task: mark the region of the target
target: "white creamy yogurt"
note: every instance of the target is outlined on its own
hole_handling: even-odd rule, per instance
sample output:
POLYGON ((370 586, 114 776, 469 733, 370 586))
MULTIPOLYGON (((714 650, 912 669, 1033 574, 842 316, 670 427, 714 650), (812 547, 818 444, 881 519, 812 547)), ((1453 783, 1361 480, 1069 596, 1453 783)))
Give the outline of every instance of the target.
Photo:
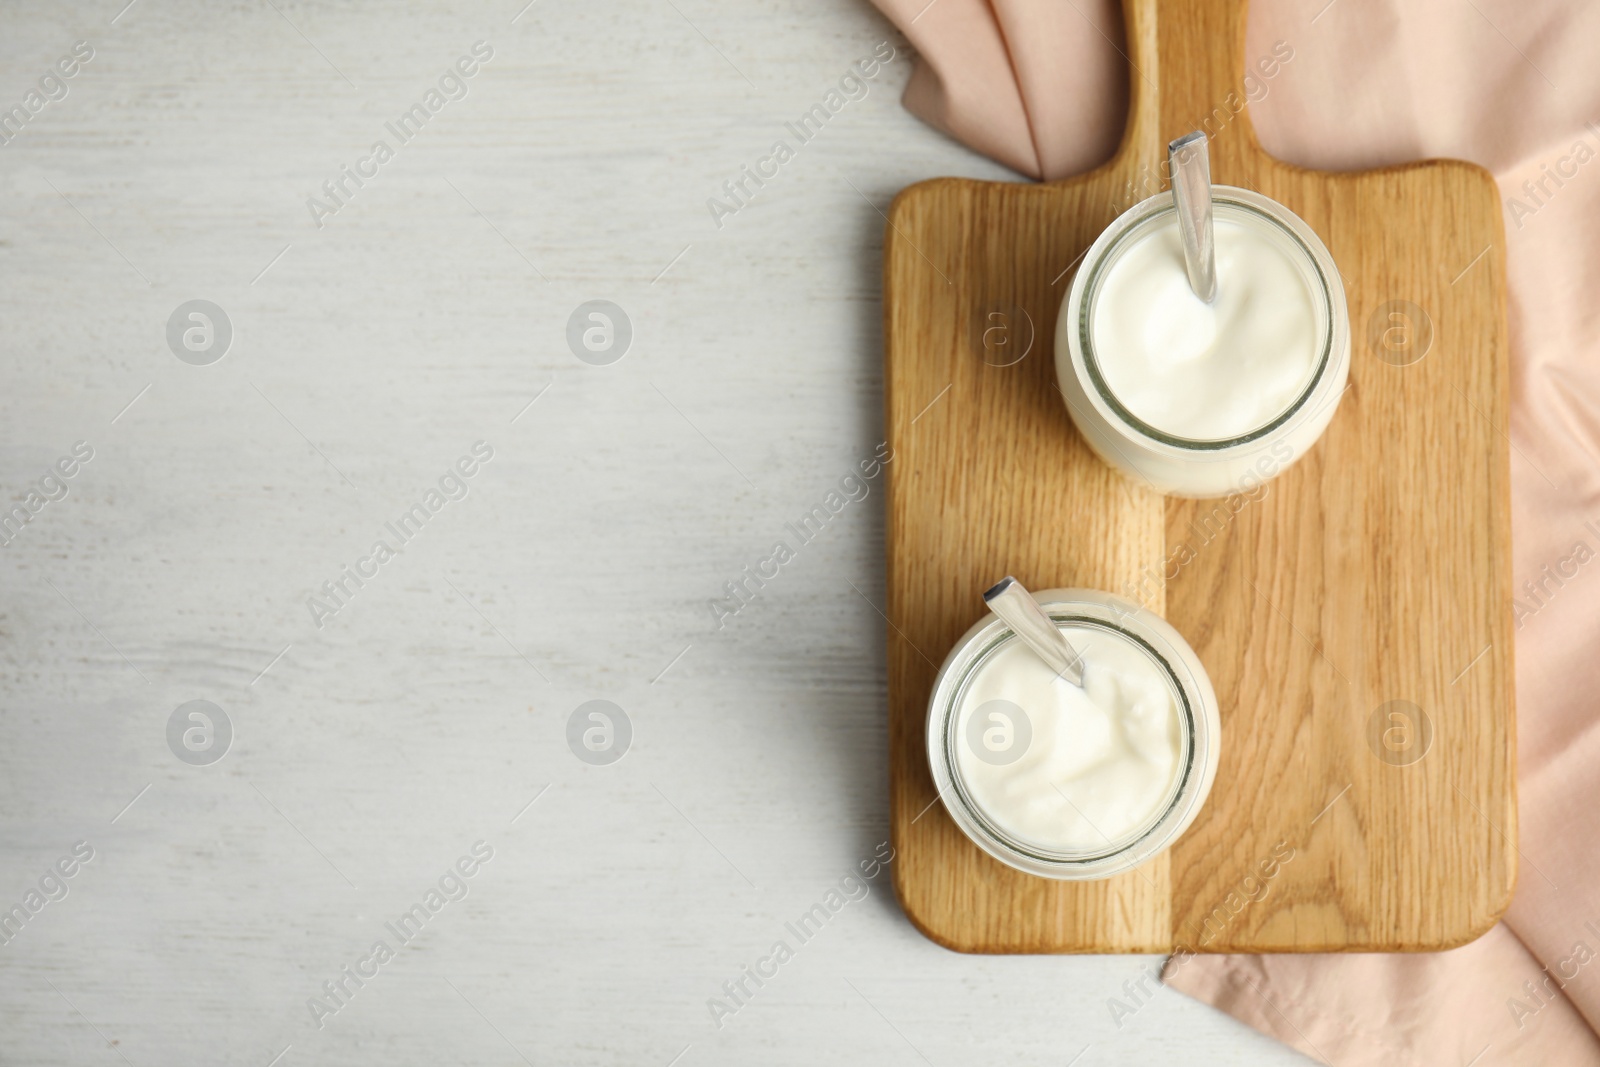
POLYGON ((1110 265, 1094 299, 1089 329, 1097 364, 1110 393, 1140 421, 1174 437, 1200 441, 1225 440, 1258 431, 1288 410, 1313 379, 1326 331, 1317 314, 1317 299, 1306 271, 1310 260, 1275 226, 1247 215, 1223 218, 1214 221, 1218 292, 1211 306, 1196 297, 1189 286, 1176 216, 1134 240, 1110 265))
POLYGON ((1000 830, 1020 843, 1051 851, 1100 852, 1122 845, 1148 827, 1170 805, 1179 781, 1184 737, 1173 688, 1163 667, 1134 642, 1098 627, 1066 626, 1062 629, 1084 658, 1084 689, 1059 677, 1020 640, 1012 640, 989 658, 969 682, 958 710, 957 771, 972 801, 1000 830))

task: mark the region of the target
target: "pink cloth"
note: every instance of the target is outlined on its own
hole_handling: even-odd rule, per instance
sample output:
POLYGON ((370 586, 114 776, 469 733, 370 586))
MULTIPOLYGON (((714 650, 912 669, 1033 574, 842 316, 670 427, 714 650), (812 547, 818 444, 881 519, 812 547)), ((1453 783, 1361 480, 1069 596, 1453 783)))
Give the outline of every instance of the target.
MULTIPOLYGON (((1168 961, 1166 981, 1320 1060, 1340 1064, 1600 1064, 1600 661, 1594 642, 1600 634, 1600 46, 1600 4, 1575 0, 1533 3, 1495 0, 1257 0, 1249 12, 1245 56, 1267 55, 1281 39, 1295 51, 1250 111, 1265 149, 1283 160, 1318 169, 1353 170, 1441 155, 1478 161, 1497 175, 1506 209, 1512 373, 1513 515, 1522 863, 1515 900, 1503 923, 1472 945, 1433 955, 1227 956, 1168 961), (1525 592, 1524 582, 1543 580, 1545 592, 1525 592)), ((1109 159, 1124 125, 1127 73, 1119 11, 1111 0, 875 0, 921 54, 904 99, 909 109, 950 135, 1032 177, 1057 179, 1109 159)))

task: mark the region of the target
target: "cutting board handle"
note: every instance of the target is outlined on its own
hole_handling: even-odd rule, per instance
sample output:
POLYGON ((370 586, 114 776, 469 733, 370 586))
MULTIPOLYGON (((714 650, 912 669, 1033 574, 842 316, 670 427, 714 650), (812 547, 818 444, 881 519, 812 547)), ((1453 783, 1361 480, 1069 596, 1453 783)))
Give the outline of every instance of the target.
POLYGON ((1234 180, 1228 175, 1241 173, 1242 159, 1263 154, 1248 114, 1249 96, 1267 82, 1260 64, 1272 69, 1283 57, 1269 53, 1246 62, 1244 50, 1246 0, 1123 0, 1130 82, 1128 124, 1118 158, 1124 163, 1130 154, 1142 165, 1160 168, 1168 141, 1195 129, 1205 130, 1211 141, 1211 167, 1214 180, 1224 184, 1234 180))

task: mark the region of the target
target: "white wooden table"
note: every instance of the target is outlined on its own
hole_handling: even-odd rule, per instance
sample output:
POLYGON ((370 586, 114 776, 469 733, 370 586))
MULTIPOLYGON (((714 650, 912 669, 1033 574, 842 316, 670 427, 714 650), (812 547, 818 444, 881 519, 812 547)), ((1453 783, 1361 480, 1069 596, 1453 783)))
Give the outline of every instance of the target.
POLYGON ((1160 963, 1150 958, 969 958, 934 947, 902 918, 888 880, 846 881, 886 838, 881 478, 850 483, 823 531, 804 545, 788 531, 873 454, 881 438, 880 212, 899 188, 930 175, 1006 176, 901 111, 910 54, 863 3, 713 5, 702 0, 386 3, 35 0, 0 13, 0 109, 41 101, 0 150, 1 487, 16 528, 0 555, 0 909, 23 908, 0 945, 0 1064, 655 1064, 1296 1062, 1296 1057, 1212 1010, 1162 990, 1117 1027, 1107 1002, 1160 963), (588 700, 614 701, 632 728, 625 758, 597 766, 568 748, 568 718, 588 700), (579 359, 567 341, 569 316, 587 300, 613 301, 631 324, 631 345, 579 359), (788 128, 888 39, 899 54, 803 144, 788 128), (746 166, 773 174, 732 212, 707 207, 746 166), (749 568, 776 572, 735 615, 712 607, 749 568), (171 316, 192 299, 222 308, 233 337, 218 360, 220 322, 171 316), (493 51, 469 76, 442 77, 481 40, 493 51), (788 927, 818 903, 828 921, 803 942, 788 927), (422 130, 403 142, 388 127, 419 103, 422 130), (451 472, 480 440, 493 454, 459 481, 451 472), (93 458, 40 483, 80 440, 93 458), (209 723, 174 711, 197 699, 222 709, 209 723), (51 77, 81 39, 94 55, 51 77), (417 904, 408 944, 390 926, 417 904), (782 539, 794 558, 764 565, 782 539))

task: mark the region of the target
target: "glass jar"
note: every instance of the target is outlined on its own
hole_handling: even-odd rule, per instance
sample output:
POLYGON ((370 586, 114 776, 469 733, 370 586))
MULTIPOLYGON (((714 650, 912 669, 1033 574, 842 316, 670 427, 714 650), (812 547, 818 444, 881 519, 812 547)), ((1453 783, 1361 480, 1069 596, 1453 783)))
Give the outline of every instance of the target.
MULTIPOLYGON (((1176 769, 1144 822, 1087 847, 1052 847, 1001 826, 1005 820, 982 800, 959 746, 976 744, 971 721, 977 710, 963 710, 976 680, 1000 666, 996 659, 1021 641, 1008 625, 992 614, 979 621, 956 643, 937 675, 930 700, 926 741, 934 783, 951 818, 979 847, 999 861, 1027 873, 1063 881, 1103 879, 1130 870, 1166 849, 1189 827, 1208 795, 1217 769, 1221 720, 1214 690, 1198 657, 1179 633, 1155 613, 1103 592, 1079 589, 1054 589, 1033 594, 1058 627, 1120 645, 1136 653, 1168 688, 1177 722, 1176 769)), ((1096 652, 1081 645, 1086 685, 1096 669, 1096 652)))
POLYGON ((1212 439, 1194 439, 1167 432, 1136 416, 1107 384, 1106 365, 1117 353, 1095 350, 1096 317, 1106 278, 1130 248, 1165 227, 1177 226, 1172 194, 1162 193, 1142 201, 1117 218, 1090 247, 1063 302, 1056 333, 1056 372, 1070 415, 1091 448, 1110 466, 1162 493, 1186 497, 1216 497, 1249 492, 1305 455, 1326 428, 1346 387, 1350 357, 1349 322, 1342 280, 1329 252, 1309 226, 1282 205, 1252 191, 1226 186, 1213 186, 1213 213, 1217 223, 1243 226, 1264 239, 1298 271, 1310 297, 1316 335, 1310 374, 1293 402, 1243 433, 1212 439))

